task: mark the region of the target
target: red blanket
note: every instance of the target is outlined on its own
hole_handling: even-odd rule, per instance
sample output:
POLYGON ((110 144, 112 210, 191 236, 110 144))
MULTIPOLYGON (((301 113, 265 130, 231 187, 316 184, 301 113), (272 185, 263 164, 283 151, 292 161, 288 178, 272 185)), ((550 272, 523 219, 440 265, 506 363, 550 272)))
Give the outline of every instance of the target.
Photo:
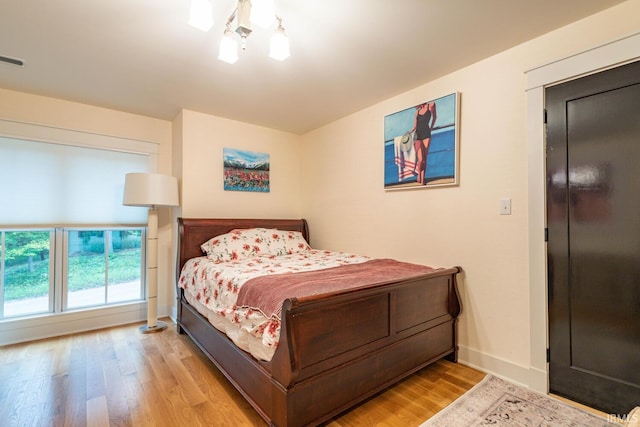
POLYGON ((389 259, 376 259, 361 263, 342 266, 315 271, 269 275, 253 278, 244 283, 239 292, 237 302, 237 306, 256 308, 268 317, 276 316, 280 318, 283 301, 288 298, 318 295, 340 290, 352 289, 371 286, 391 281, 400 280, 432 272, 434 268, 426 266, 402 262, 389 259))

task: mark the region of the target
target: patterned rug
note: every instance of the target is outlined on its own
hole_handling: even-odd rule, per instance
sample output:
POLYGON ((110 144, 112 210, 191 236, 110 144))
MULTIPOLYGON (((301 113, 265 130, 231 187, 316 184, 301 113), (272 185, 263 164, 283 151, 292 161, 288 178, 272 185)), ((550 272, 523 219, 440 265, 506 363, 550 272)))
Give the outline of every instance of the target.
POLYGON ((478 426, 549 427, 569 426, 574 427, 597 427, 610 426, 621 427, 620 424, 610 423, 606 419, 582 410, 553 398, 518 386, 488 374, 483 380, 443 410, 424 423, 419 427, 474 427, 478 426))

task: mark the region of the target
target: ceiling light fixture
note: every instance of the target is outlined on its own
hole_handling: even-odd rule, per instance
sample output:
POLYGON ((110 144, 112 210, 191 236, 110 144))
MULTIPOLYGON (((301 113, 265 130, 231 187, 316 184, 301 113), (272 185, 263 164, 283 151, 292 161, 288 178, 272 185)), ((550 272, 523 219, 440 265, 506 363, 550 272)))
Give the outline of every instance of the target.
MULTIPOLYGON (((252 32, 252 23, 267 29, 277 20, 275 32, 272 37, 269 57, 281 61, 290 56, 289 41, 282 24, 282 18, 275 13, 274 0, 238 0, 236 8, 227 20, 225 30, 220 43, 218 59, 233 64, 238 60, 238 43, 233 33, 237 33, 240 37, 241 49, 246 51, 246 40, 252 32), (235 20, 235 29, 233 25, 235 20)), ((188 24, 207 32, 213 24, 212 9, 212 0, 191 0, 191 14, 188 24)))

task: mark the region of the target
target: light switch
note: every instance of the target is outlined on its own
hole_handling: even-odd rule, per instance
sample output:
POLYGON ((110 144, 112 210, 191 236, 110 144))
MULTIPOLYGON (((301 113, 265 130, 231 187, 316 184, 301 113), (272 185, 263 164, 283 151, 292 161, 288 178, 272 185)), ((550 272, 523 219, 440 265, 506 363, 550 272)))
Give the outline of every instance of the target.
POLYGON ((500 215, 510 215, 511 213, 511 199, 509 198, 504 198, 500 200, 500 215))

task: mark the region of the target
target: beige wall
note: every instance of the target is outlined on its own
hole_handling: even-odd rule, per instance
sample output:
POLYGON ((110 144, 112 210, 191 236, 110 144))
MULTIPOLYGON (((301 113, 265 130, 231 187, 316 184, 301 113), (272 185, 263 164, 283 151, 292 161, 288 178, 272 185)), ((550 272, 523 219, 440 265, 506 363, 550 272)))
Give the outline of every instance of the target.
MULTIPOLYGON (((165 153, 170 152, 171 136, 171 123, 167 121, 58 99, 12 91, 0 88, 0 118, 61 128, 159 143, 162 151, 161 156, 165 153)), ((169 157, 159 167, 170 166, 169 157)))
POLYGON ((640 31, 640 1, 632 0, 485 60, 327 125, 304 136, 302 213, 309 221, 314 246, 393 258, 439 266, 461 265, 465 271, 459 284, 464 304, 459 328, 462 360, 524 383, 529 383, 531 329, 541 329, 530 322, 530 286, 545 287, 544 283, 529 283, 529 254, 527 108, 525 71, 640 31), (384 192, 383 187, 383 119, 385 115, 456 91, 461 93, 460 156, 460 186, 454 187, 384 192), (512 198, 512 216, 499 216, 499 199, 512 198))
POLYGON ((270 217, 289 218, 299 217, 301 212, 300 198, 302 169, 300 165, 301 149, 298 136, 284 132, 186 110, 174 122, 179 122, 182 129, 181 140, 182 148, 181 169, 182 199, 181 212, 184 217, 225 217, 266 218, 270 217), (223 190, 223 148, 232 148, 255 152, 268 153, 270 157, 270 193, 227 191, 223 190))

